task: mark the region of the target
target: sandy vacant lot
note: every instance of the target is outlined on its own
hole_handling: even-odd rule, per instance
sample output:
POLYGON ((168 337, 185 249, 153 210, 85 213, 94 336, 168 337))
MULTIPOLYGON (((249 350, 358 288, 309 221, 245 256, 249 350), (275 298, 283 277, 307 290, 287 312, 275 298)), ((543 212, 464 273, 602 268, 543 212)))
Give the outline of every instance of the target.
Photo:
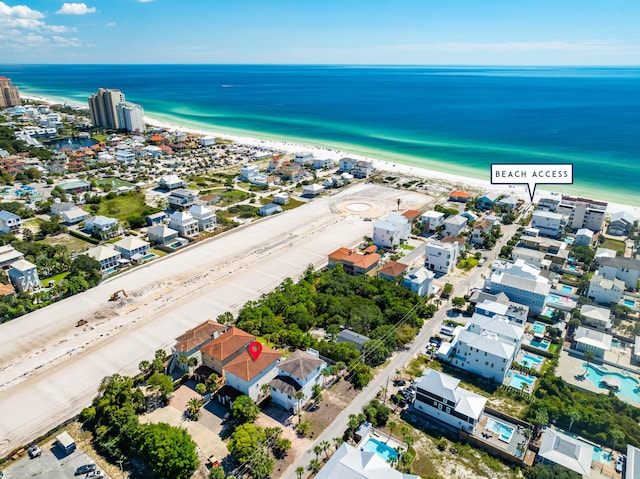
POLYGON ((76 414, 91 401, 102 378, 113 373, 134 374, 141 359, 150 359, 157 348, 170 349, 175 337, 205 320, 216 317, 226 311, 236 312, 244 303, 270 291, 286 277, 297 278, 310 263, 318 267, 326 263, 327 254, 341 246, 352 246, 371 233, 373 222, 363 221, 364 217, 379 218, 397 209, 399 198, 401 209, 420 208, 432 200, 428 196, 366 184, 360 184, 334 195, 317 199, 295 210, 256 222, 118 276, 82 294, 22 317, 0 326, 0 457, 76 414), (129 297, 116 303, 108 302, 110 293, 123 288, 129 297), (75 324, 81 319, 88 319, 88 325, 78 328, 75 324))

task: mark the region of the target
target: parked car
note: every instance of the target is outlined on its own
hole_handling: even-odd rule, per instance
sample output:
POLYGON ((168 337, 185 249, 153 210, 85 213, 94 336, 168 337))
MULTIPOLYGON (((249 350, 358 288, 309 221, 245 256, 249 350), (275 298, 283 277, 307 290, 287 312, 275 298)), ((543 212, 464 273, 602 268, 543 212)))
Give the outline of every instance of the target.
POLYGON ((104 478, 104 472, 101 470, 97 470, 90 472, 86 477, 87 479, 92 478, 104 478))
POLYGON ((33 458, 40 457, 42 452, 40 448, 36 445, 34 444, 29 447, 28 451, 30 458, 33 458))
POLYGON ((80 475, 87 474, 96 470, 96 464, 90 463, 92 464, 87 464, 79 466, 75 471, 75 475, 80 475))
POLYGON ((406 381, 402 379, 396 379, 393 381, 393 385, 396 386, 404 386, 406 385, 406 381))
POLYGON ((618 457, 615 463, 615 471, 619 473, 620 473, 623 471, 624 463, 624 459, 621 455, 620 457, 618 457))

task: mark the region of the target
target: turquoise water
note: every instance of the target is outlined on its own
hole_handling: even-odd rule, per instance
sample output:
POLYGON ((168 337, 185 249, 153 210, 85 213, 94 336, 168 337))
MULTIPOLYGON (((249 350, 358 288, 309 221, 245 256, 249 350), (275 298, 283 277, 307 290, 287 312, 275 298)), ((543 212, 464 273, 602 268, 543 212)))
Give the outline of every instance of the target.
POLYGON ((562 285, 561 290, 563 292, 567 293, 571 293, 573 292, 573 288, 570 286, 566 285, 562 285))
POLYGON ((624 305, 630 308, 634 308, 635 306, 635 301, 626 299, 624 299, 624 305))
POLYGON ((526 353, 523 357, 523 361, 527 361, 530 365, 535 363, 535 364, 539 365, 540 363, 541 365, 544 360, 544 358, 540 356, 531 354, 530 353, 526 353))
POLYGON ((487 429, 499 435, 500 440, 509 443, 513 434, 514 428, 500 422, 491 418, 489 418, 487 422, 487 429))
POLYGON ((547 350, 549 347, 550 343, 547 339, 540 340, 536 338, 533 338, 530 342, 529 344, 533 347, 543 350, 547 350))
POLYGON ((385 461, 389 461, 390 458, 398 458, 398 453, 395 449, 380 441, 374 438, 369 438, 363 446, 363 450, 367 452, 373 452, 382 457, 385 461))
POLYGON ((574 163, 575 184, 563 186, 563 192, 640 205, 637 185, 640 178, 640 162, 636 162, 640 119, 640 68, 586 68, 414 67, 225 65, 1 65, 0 74, 10 77, 23 93, 87 105, 87 98, 101 87, 122 89, 128 100, 141 104, 150 118, 211 131, 298 142, 341 149, 346 152, 469 177, 489 179, 490 163, 574 163))
POLYGON ((548 318, 552 318, 553 313, 555 309, 553 308, 545 307, 542 313, 541 314, 546 317, 548 318))
POLYGON ((145 255, 142 257, 142 260, 148 260, 154 258, 156 255, 154 253, 150 253, 145 255))
POLYGON ((620 379, 621 387, 619 391, 616 391, 616 395, 622 400, 627 402, 631 401, 636 403, 640 402, 640 396, 637 392, 639 384, 638 381, 631 377, 614 372, 602 371, 591 364, 587 366, 586 362, 583 366, 587 371, 586 378, 596 386, 604 391, 608 391, 608 388, 601 386, 601 382, 603 377, 611 375, 620 379))
POLYGON ((532 330, 535 333, 540 334, 544 334, 546 327, 547 326, 543 323, 537 321, 533 323, 532 330))
POLYGON ((515 373, 512 378, 509 384, 512 387, 522 391, 523 384, 525 390, 529 390, 531 386, 535 383, 535 378, 522 375, 523 374, 515 373))
POLYGON ((593 462, 598 462, 604 464, 608 464, 612 461, 612 456, 611 452, 603 450, 603 449, 598 447, 594 447, 592 458, 593 462))

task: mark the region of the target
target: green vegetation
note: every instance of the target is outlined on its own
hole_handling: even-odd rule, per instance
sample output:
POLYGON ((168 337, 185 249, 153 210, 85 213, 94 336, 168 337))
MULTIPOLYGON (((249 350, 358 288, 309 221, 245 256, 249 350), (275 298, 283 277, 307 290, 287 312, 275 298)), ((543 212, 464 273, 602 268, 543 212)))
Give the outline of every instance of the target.
POLYGON ((479 261, 476 258, 472 257, 468 257, 459 261, 458 260, 457 266, 459 269, 463 269, 467 271, 471 270, 472 269, 477 266, 479 261))
POLYGON ((227 189, 219 193, 220 199, 218 206, 226 206, 230 205, 249 199, 250 194, 246 192, 238 190, 231 190, 227 189))
POLYGON ((132 217, 136 218, 140 216, 145 217, 150 214, 160 211, 160 209, 148 206, 145 202, 145 196, 143 192, 135 191, 130 191, 129 193, 118 195, 114 193, 109 194, 101 201, 96 205, 91 203, 88 208, 92 214, 113 217, 121 221, 125 221, 132 217))
POLYGON ((530 468, 526 468, 523 472, 525 479, 580 479, 582 476, 561 466, 554 464, 550 465, 546 465, 539 463, 530 468))
POLYGON ((242 424, 254 422, 260 412, 258 407, 251 397, 243 395, 236 399, 233 403, 231 412, 234 419, 238 420, 242 424))
POLYGON ((625 245, 624 241, 607 238, 603 238, 603 236, 599 237, 604 239, 603 240, 600 245, 602 247, 614 250, 621 255, 624 254, 625 249, 625 245))
POLYGON ((96 183, 100 188, 104 188, 107 184, 111 191, 123 186, 129 188, 134 186, 133 183, 117 178, 105 178, 97 180, 96 179, 96 183))

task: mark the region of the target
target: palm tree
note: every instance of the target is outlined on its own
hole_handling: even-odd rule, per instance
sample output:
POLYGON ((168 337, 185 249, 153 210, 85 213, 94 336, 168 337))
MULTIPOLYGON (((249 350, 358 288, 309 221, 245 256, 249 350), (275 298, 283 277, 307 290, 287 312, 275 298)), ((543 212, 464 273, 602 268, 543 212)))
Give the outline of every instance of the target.
POLYGON ((610 432, 610 436, 613 441, 612 451, 614 451, 617 444, 617 443, 625 438, 625 434, 619 429, 615 428, 610 432))
POLYGON ((319 443, 319 445, 325 454, 325 458, 328 458, 328 452, 331 446, 329 442, 330 441, 324 440, 319 443))
POLYGON ((263 384, 262 384, 260 388, 262 396, 265 397, 269 394, 270 390, 270 385, 267 383, 263 384))
POLYGON ((389 434, 388 441, 393 433, 393 432, 397 426, 397 424, 393 421, 389 421, 387 424, 387 426, 389 430, 389 434))
POLYGON ((586 375, 588 371, 589 367, 589 365, 593 360, 595 356, 594 352, 592 350, 589 350, 585 351, 584 355, 586 362, 585 370, 584 375, 586 375))
POLYGON ((194 397, 195 398, 192 398, 188 401, 186 410, 188 415, 191 419, 197 419, 197 418, 199 414, 202 403, 199 399, 194 397))
POLYGON ((397 209, 399 212, 401 200, 399 197, 397 200, 397 209))
POLYGON ((320 462, 316 459, 312 459, 309 464, 309 467, 312 471, 317 472, 320 470, 321 466, 320 462))
POLYGON ((322 448, 319 444, 315 446, 314 446, 313 450, 316 456, 316 460, 320 459, 319 458, 319 454, 322 452, 322 448))
POLYGON ((323 386, 326 386, 326 382, 327 378, 331 375, 331 373, 330 369, 325 367, 325 368, 322 369, 321 374, 323 377, 323 386))
POLYGON ((581 415, 579 411, 576 409, 572 408, 567 411, 567 416, 569 417, 570 421, 569 428, 568 426, 568 431, 571 431, 571 429, 575 421, 579 421, 581 419, 581 415))
POLYGON ((334 447, 337 449, 344 443, 344 439, 341 437, 335 437, 332 439, 334 447))
POLYGON ((297 402, 297 409, 299 421, 300 423, 301 417, 301 402, 305 397, 305 393, 301 390, 300 390, 296 392, 295 397, 295 398, 297 402))
POLYGON ((298 466, 300 467, 297 467, 295 473, 296 471, 297 479, 302 479, 302 475, 304 474, 304 469, 302 466, 298 466))
POLYGON ((151 366, 150 362, 147 360, 142 360, 139 364, 139 368, 141 372, 141 373, 146 374, 149 370, 151 366))

